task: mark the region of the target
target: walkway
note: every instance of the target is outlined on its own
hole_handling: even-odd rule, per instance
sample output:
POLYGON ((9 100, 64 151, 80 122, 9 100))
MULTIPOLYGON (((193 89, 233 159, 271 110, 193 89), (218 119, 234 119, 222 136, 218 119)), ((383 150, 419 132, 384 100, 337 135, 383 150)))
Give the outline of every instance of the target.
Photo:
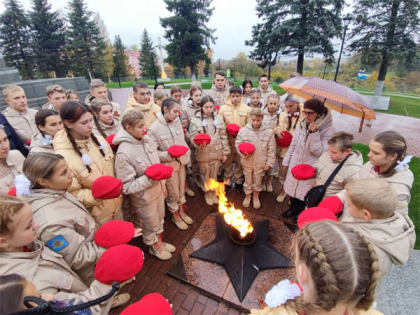
MULTIPOLYGON (((355 142, 366 144, 378 133, 385 130, 395 130, 402 134, 406 140, 408 145, 408 153, 418 157, 420 157, 420 119, 404 116, 395 115, 376 112, 377 118, 373 123, 371 128, 364 126, 362 133, 358 133, 360 119, 356 117, 341 114, 337 112, 333 111, 333 120, 334 128, 338 131, 345 131, 354 134, 355 138, 355 142)), ((124 108, 132 89, 130 88, 124 88, 120 89, 110 89, 113 95, 113 99, 117 102, 124 108)))

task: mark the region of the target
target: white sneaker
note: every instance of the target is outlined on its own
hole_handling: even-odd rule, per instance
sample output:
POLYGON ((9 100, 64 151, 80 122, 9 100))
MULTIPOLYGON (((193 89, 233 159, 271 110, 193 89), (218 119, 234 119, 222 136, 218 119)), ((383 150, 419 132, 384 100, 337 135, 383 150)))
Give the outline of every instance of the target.
POLYGON ((187 185, 185 188, 185 192, 189 197, 193 197, 195 196, 195 192, 189 188, 187 185))
POLYGON ((286 197, 286 193, 284 191, 280 191, 282 192, 277 196, 276 200, 278 203, 282 203, 286 197))
POLYGON ((251 200, 251 195, 246 195, 246 197, 244 199, 243 203, 243 207, 248 208, 250 204, 251 200))

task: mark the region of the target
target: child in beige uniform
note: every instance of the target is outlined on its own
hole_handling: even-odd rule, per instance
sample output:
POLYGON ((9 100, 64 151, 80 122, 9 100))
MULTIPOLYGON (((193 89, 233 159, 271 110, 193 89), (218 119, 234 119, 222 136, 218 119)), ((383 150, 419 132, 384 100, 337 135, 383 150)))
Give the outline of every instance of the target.
POLYGON ((244 191, 246 195, 242 205, 248 208, 251 200, 251 193, 253 193, 253 207, 256 209, 260 208, 259 194, 262 189, 262 182, 265 172, 269 171, 275 164, 276 145, 273 130, 262 124, 263 116, 261 109, 253 108, 250 113, 251 118, 251 122, 241 129, 238 134, 235 144, 237 150, 239 153, 239 145, 244 142, 252 143, 256 149, 252 154, 244 154, 240 153, 242 166, 244 171, 245 179, 244 191))
POLYGON ((266 294, 265 302, 268 306, 261 310, 251 309, 251 315, 287 315, 310 314, 341 315, 381 315, 382 313, 371 308, 379 275, 377 255, 369 242, 354 230, 349 227, 333 221, 321 221, 307 225, 296 233, 293 250, 295 271, 297 281, 303 290, 299 290, 296 284, 283 284, 289 280, 283 280, 266 294), (278 285, 286 289, 276 290, 278 285))
MULTIPOLYGON (((230 100, 224 105, 220 109, 219 114, 223 119, 226 126, 229 124, 234 124, 239 125, 242 129, 249 121, 249 117, 250 107, 245 104, 241 103, 242 93, 240 87, 234 87, 230 89, 230 100)), ((231 185, 233 175, 234 181, 236 185, 240 187, 243 183, 242 175, 242 168, 240 164, 240 157, 237 152, 235 148, 235 137, 228 133, 228 139, 230 147, 230 154, 224 164, 225 172, 225 182, 227 186, 231 185), (235 161, 235 169, 233 173, 233 164, 235 161)))
POLYGON ((258 108, 262 109, 264 105, 261 97, 261 93, 260 90, 256 89, 252 89, 250 93, 249 101, 247 104, 249 107, 254 108, 258 108))
POLYGON ((112 103, 107 100, 99 98, 95 98, 91 103, 90 107, 94 116, 94 123, 95 121, 94 131, 97 136, 101 136, 105 139, 112 134, 116 134, 120 128, 120 123, 118 119, 114 116, 112 103))
MULTIPOLYGON (((222 117, 215 112, 213 99, 209 96, 206 96, 201 99, 200 105, 200 109, 191 121, 191 140, 195 147, 196 157, 199 167, 203 188, 211 177, 217 181, 217 173, 222 161, 225 162, 230 152, 229 144, 227 138, 225 126, 222 117), (196 145, 194 142, 194 137, 203 133, 209 134, 211 138, 211 142, 206 145, 196 145)), ((217 204, 218 200, 216 194, 211 191, 205 191, 204 198, 206 203, 209 205, 217 204)))
POLYGON ((159 162, 159 157, 156 145, 145 133, 145 123, 143 113, 134 110, 130 110, 124 113, 121 123, 123 127, 117 134, 113 141, 118 147, 115 160, 116 176, 122 180, 123 184, 123 193, 129 196, 131 208, 136 214, 142 225, 143 235, 143 242, 149 246, 149 250, 151 254, 162 260, 166 260, 172 257, 171 252, 176 251, 175 247, 168 243, 162 241, 165 208, 164 203, 164 199, 167 194, 164 181, 155 181, 146 176, 145 172, 148 167, 159 162))
POLYGON ((162 104, 161 113, 157 114, 157 119, 148 130, 148 134, 156 144, 160 161, 165 164, 169 165, 173 167, 173 176, 166 181, 166 187, 168 195, 166 201, 169 210, 172 214, 172 221, 180 230, 186 230, 189 224, 193 223, 192 219, 186 214, 183 206, 186 202, 185 195, 185 185, 186 175, 185 168, 190 160, 190 151, 185 154, 177 158, 172 157, 167 150, 174 145, 181 145, 187 147, 185 140, 181 122, 179 118, 180 110, 180 105, 174 98, 167 98, 162 104))
POLYGON ((4 130, 0 127, 0 195, 5 195, 14 186, 14 182, 15 176, 21 173, 23 164, 25 158, 20 151, 16 150, 10 150, 10 143, 6 134, 4 130))
POLYGON ((29 155, 30 154, 42 152, 46 152, 53 153, 54 151, 52 144, 53 138, 58 132, 64 128, 60 117, 58 112, 54 110, 50 109, 42 109, 37 112, 35 116, 35 120, 39 133, 33 136, 31 142, 29 155))

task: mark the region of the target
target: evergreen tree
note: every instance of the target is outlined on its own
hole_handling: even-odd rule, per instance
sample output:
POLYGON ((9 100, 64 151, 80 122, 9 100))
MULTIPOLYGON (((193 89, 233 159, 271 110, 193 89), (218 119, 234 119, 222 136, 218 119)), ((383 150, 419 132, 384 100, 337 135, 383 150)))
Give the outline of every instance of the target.
POLYGON ((156 64, 157 57, 156 53, 155 48, 152 41, 146 29, 144 29, 142 37, 141 42, 139 61, 140 67, 142 72, 141 73, 143 78, 153 78, 157 83, 157 78, 159 74, 159 68, 156 64))
POLYGON ((34 55, 31 46, 31 36, 30 23, 28 18, 20 4, 17 0, 8 0, 4 2, 6 10, 0 17, 0 46, 5 58, 5 63, 18 69, 23 79, 30 79, 34 78, 34 55))
POLYGON ((84 0, 71 0, 68 14, 69 26, 67 32, 67 41, 70 60, 70 66, 75 75, 80 75, 88 77, 96 77, 107 78, 104 58, 106 51, 106 46, 104 40, 101 36, 98 28, 94 20, 91 18, 93 13, 88 10, 84 0))
POLYGON ((175 15, 165 18, 160 18, 160 22, 165 31, 165 38, 170 42, 166 47, 168 55, 168 62, 178 68, 183 68, 187 66, 190 68, 193 79, 195 78, 196 70, 196 66, 200 60, 210 63, 209 57, 206 53, 206 48, 210 48, 210 43, 215 43, 215 38, 213 34, 215 30, 210 29, 205 25, 211 17, 214 8, 210 8, 212 0, 164 0, 167 6, 167 10, 175 15))
POLYGON ((364 63, 369 64, 380 64, 376 92, 379 96, 382 92, 387 71, 393 59, 404 59, 409 63, 413 60, 416 54, 416 45, 415 40, 419 40, 418 36, 419 32, 420 18, 419 19, 420 3, 418 0, 357 0, 354 11, 355 23, 356 25, 350 36, 355 39, 350 46, 350 50, 362 53, 364 63))
POLYGON ((32 46, 36 57, 37 69, 41 77, 47 77, 49 71, 55 71, 58 77, 62 77, 66 74, 65 51, 65 46, 64 23, 59 17, 57 12, 51 12, 51 6, 47 0, 32 0, 32 12, 30 12, 30 18, 33 34, 33 42, 32 46))
POLYGON ((263 19, 263 23, 260 23, 253 27, 252 34, 252 39, 246 42, 247 45, 254 46, 254 50, 250 55, 251 58, 262 61, 262 66, 271 65, 275 64, 277 60, 278 54, 297 56, 297 73, 303 74, 304 54, 312 54, 316 53, 321 54, 327 59, 334 59, 334 50, 331 40, 338 35, 342 28, 340 14, 342 8, 345 0, 257 0, 257 4, 256 9, 258 17, 263 19))
POLYGON ((114 43, 113 55, 114 67, 113 76, 117 78, 118 78, 118 82, 120 83, 120 78, 123 77, 127 77, 129 74, 127 67, 127 63, 126 60, 127 58, 125 54, 125 48, 119 35, 116 35, 114 43))

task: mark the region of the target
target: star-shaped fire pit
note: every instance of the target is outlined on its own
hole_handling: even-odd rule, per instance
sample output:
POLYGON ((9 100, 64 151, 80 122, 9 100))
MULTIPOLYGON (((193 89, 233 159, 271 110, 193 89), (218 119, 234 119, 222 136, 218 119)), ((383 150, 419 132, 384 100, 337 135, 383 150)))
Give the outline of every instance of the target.
POLYGON ((207 245, 192 253, 189 256, 223 265, 229 277, 239 299, 242 302, 260 270, 279 268, 289 268, 289 260, 282 254, 278 252, 270 245, 268 232, 269 230, 269 221, 265 220, 255 223, 255 242, 248 245, 242 245, 238 242, 234 242, 231 237, 231 229, 225 222, 220 214, 216 219, 216 236, 214 240, 207 245))

